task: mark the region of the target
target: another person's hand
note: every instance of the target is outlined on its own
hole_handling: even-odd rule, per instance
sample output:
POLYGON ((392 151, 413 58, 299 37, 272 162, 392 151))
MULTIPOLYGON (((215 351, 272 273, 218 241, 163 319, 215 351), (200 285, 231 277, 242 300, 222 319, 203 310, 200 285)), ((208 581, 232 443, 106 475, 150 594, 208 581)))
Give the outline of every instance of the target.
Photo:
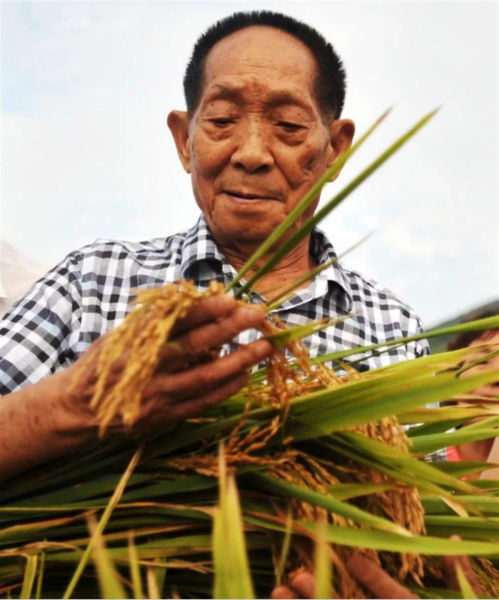
POLYGON ((367 591, 371 593, 373 598, 379 598, 392 599, 396 598, 413 599, 419 597, 412 593, 409 589, 399 583, 390 576, 377 564, 373 561, 361 555, 353 555, 345 565, 350 575, 367 591))
MULTIPOLYGON (((378 565, 372 561, 360 555, 356 555, 349 560, 346 566, 349 573, 373 598, 395 599, 396 598, 413 599, 418 597, 392 578, 378 565)), ((275 588, 272 593, 272 599, 296 599, 300 598, 307 599, 315 598, 315 579, 312 573, 302 570, 291 575, 287 586, 282 585, 275 588)))
MULTIPOLYGON (((446 584, 448 589, 453 590, 459 590, 460 588, 457 573, 457 567, 459 566, 466 579, 477 596, 481 597, 486 595, 486 591, 483 586, 473 568, 467 556, 444 556, 443 561, 446 584)), ((452 535, 449 539, 457 541, 461 539, 459 535, 452 535)))
MULTIPOLYGON (((272 349, 268 341, 261 339, 238 349, 222 357, 218 357, 217 348, 232 341, 242 331, 260 326, 265 318, 265 312, 261 306, 243 306, 229 295, 217 295, 203 299, 177 322, 169 341, 162 352, 159 364, 143 394, 140 418, 132 429, 134 433, 146 433, 163 425, 199 415, 207 408, 227 399, 246 384, 248 377, 248 367, 257 364, 267 357, 272 349)), ((95 370, 86 368, 86 374, 65 398, 64 402, 91 421, 95 418, 87 408, 94 392, 96 379, 95 370)), ((65 374, 68 382, 77 374, 81 362, 91 360, 96 366, 99 353, 106 336, 102 336, 65 374)), ((111 379, 115 381, 119 377, 123 367, 123 361, 118 361, 111 379)), ((121 429, 120 424, 115 424, 114 429, 121 429)))
MULTIPOLYGON (((347 561, 346 567, 350 575, 369 593, 371 598, 386 599, 414 599, 418 597, 407 588, 399 583, 385 572, 377 563, 357 553, 347 561)), ((311 572, 300 570, 290 575, 288 585, 282 585, 275 588, 272 593, 272 599, 282 599, 315 598, 315 578, 311 572)), ((466 578, 477 595, 484 595, 484 591, 467 557, 461 556, 447 556, 443 558, 445 576, 447 588, 451 590, 459 590, 456 568, 456 564, 460 566, 466 578)))

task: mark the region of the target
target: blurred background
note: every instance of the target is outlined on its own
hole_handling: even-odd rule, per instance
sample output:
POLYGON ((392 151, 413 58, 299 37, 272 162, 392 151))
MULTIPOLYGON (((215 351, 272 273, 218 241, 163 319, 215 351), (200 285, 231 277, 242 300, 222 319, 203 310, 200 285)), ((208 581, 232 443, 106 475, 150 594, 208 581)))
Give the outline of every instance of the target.
POLYGON ((492 1, 379 1, 375 0, 266 2, 142 1, 74 1, 1 2, 2 65, 1 92, 2 133, 1 158, 2 240, 48 269, 74 249, 100 238, 138 240, 168 235, 190 227, 198 215, 187 177, 180 166, 164 120, 171 108, 184 108, 181 80, 195 40, 214 21, 238 10, 269 9, 284 12, 313 25, 331 41, 344 61, 348 76, 347 100, 343 116, 354 119, 361 133, 389 106, 395 107, 389 118, 323 194, 328 199, 425 113, 440 105, 441 110, 431 123, 322 223, 339 253, 371 231, 374 235, 344 260, 346 264, 389 288, 421 314, 427 328, 499 299, 497 52, 498 4, 492 1))

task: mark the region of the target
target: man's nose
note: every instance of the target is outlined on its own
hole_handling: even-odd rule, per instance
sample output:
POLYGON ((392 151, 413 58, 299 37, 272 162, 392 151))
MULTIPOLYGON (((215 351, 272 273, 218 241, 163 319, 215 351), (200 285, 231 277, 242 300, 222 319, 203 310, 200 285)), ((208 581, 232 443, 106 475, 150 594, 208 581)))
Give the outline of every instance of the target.
POLYGON ((240 129, 237 141, 237 146, 231 157, 232 164, 237 167, 242 168, 248 172, 253 173, 260 171, 267 171, 274 165, 274 159, 270 147, 270 140, 263 124, 254 123, 240 129))

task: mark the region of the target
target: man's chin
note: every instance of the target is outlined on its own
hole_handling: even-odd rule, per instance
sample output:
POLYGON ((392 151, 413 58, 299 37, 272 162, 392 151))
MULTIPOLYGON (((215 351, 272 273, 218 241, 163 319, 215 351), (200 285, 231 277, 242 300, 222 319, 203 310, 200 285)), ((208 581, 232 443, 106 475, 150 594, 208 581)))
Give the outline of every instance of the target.
POLYGON ((255 249, 271 234, 274 228, 270 226, 265 227, 262 223, 253 225, 247 224, 237 226, 233 225, 231 226, 209 225, 216 242, 223 247, 255 247, 255 249))
POLYGON ((254 201, 232 202, 229 197, 224 196, 215 205, 212 213, 206 216, 211 229, 216 237, 224 238, 227 243, 231 241, 236 245, 242 242, 254 244, 263 242, 282 221, 286 216, 282 203, 271 201, 254 201))

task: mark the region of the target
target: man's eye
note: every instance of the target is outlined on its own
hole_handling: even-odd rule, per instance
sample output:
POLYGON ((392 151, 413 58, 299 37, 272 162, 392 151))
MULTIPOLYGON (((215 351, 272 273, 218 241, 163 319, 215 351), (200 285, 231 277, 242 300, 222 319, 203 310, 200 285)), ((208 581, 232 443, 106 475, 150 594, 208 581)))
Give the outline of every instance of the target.
POLYGON ((217 118, 215 119, 211 119, 210 122, 217 127, 223 128, 228 126, 234 123, 234 119, 226 118, 217 118))
POLYGON ((281 121, 276 124, 281 128, 281 129, 288 133, 291 133, 299 131, 304 129, 305 127, 301 125, 295 123, 283 121, 281 121))

